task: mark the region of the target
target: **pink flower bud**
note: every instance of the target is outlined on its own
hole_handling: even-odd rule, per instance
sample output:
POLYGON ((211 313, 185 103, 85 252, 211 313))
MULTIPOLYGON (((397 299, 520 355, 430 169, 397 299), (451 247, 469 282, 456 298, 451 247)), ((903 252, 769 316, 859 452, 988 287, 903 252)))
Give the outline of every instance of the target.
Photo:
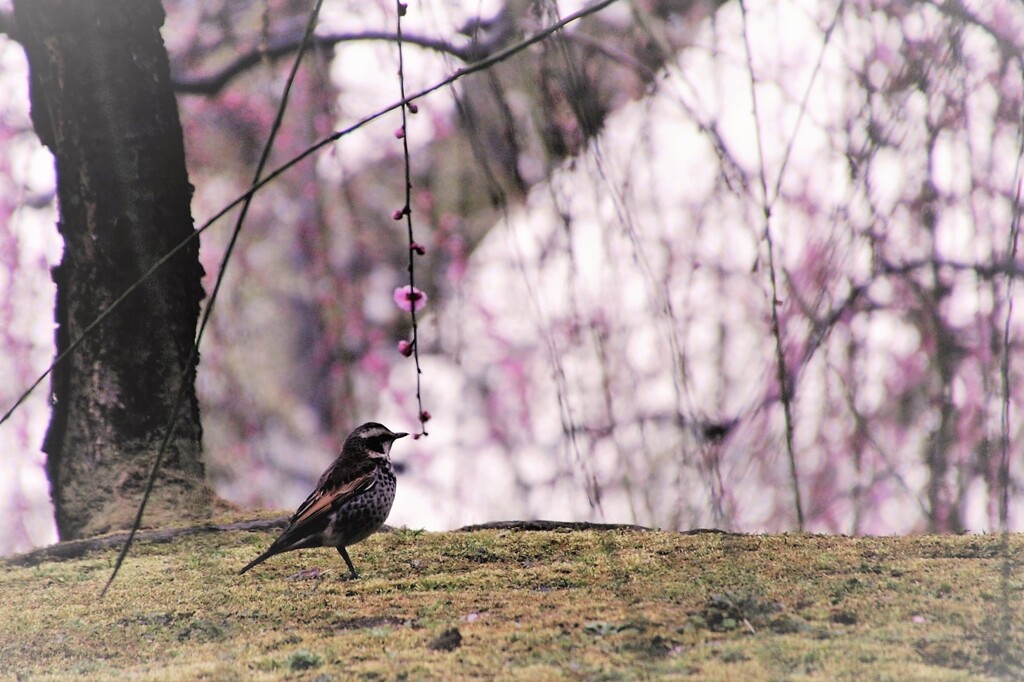
POLYGON ((425 423, 430 420, 432 416, 428 410, 423 410, 420 414, 419 418, 421 423, 425 423))
POLYGON ((408 341, 403 339, 398 342, 397 347, 398 351, 405 357, 410 357, 413 352, 413 344, 408 341))
POLYGON ((427 248, 415 241, 410 244, 409 248, 413 251, 419 255, 425 255, 427 248))
POLYGON ((397 221, 401 220, 406 214, 406 209, 405 207, 397 209, 392 213, 392 218, 397 221))
POLYGON ((407 3, 402 2, 398 2, 398 12, 399 16, 405 16, 407 12, 408 7, 407 3))
POLYGON ((397 139, 403 139, 405 136, 405 131, 404 126, 401 126, 395 130, 394 135, 397 139))
POLYGON ((419 108, 417 104, 413 102, 409 102, 407 105, 408 112, 412 114, 418 114, 419 108))
POLYGON ((406 285, 396 288, 394 291, 393 298, 397 306, 406 312, 417 311, 421 310, 425 305, 428 299, 427 294, 417 288, 406 285))

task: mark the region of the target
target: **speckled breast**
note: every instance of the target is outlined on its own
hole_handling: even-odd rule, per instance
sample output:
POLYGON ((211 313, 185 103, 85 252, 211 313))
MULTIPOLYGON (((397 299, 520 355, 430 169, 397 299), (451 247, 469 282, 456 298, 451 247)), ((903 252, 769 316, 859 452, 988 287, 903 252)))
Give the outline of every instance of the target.
POLYGON ((380 528, 388 517, 395 497, 396 487, 396 480, 389 463, 378 468, 375 474, 375 483, 368 489, 347 501, 333 514, 333 518, 325 535, 325 545, 346 546, 354 544, 364 539, 380 528))

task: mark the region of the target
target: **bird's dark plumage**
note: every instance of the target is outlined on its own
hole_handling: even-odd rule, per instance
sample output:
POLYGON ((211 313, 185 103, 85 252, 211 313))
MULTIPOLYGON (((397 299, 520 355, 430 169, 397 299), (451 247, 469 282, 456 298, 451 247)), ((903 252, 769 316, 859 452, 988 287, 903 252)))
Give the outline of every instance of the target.
POLYGON ((389 454, 393 441, 408 434, 392 432, 379 423, 369 422, 358 427, 347 437, 340 455, 321 476, 315 490, 298 508, 284 531, 267 550, 240 570, 240 575, 270 557, 290 550, 327 546, 336 547, 347 565, 353 578, 358 577, 345 548, 364 539, 381 527, 389 514, 394 499, 396 482, 389 454))

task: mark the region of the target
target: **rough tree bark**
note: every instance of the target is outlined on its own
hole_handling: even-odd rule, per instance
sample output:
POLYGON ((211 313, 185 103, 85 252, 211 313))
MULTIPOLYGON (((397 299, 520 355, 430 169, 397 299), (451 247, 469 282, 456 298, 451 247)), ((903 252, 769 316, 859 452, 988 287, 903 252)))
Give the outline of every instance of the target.
MULTIPOLYGON (((153 264, 194 230, 190 209, 191 189, 185 167, 182 132, 171 86, 168 58, 159 30, 165 17, 159 0, 19 0, 15 2, 16 35, 25 47, 30 66, 32 121, 40 138, 56 157, 60 218, 58 227, 66 245, 61 264, 52 272, 56 285, 56 346, 59 354, 106 308, 153 264)), ((197 241, 192 243, 152 276, 71 355, 55 369, 52 377, 53 415, 44 445, 58 530, 62 540, 129 526, 168 420, 195 333, 202 290, 197 241)), ((212 500, 205 482, 194 363, 185 376, 184 405, 146 518, 168 515, 194 519, 207 515, 212 500)))

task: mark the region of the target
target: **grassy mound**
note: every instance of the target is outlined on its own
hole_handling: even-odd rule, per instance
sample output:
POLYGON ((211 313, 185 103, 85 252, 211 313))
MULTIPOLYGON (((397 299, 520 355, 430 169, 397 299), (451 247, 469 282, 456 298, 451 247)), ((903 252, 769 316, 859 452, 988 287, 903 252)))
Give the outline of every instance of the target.
POLYGON ((628 680, 650 678, 718 680, 965 680, 1022 678, 1024 649, 1020 569, 1024 538, 990 536, 855 538, 801 535, 755 536, 620 530, 488 531, 432 533, 403 530, 378 534, 349 551, 363 578, 351 582, 337 552, 325 549, 284 553, 239 578, 236 571, 269 544, 277 530, 229 531, 172 534, 138 544, 106 598, 98 596, 116 557, 117 547, 100 548, 67 560, 44 554, 0 561, 0 679, 51 679, 370 680, 547 679, 628 680))

